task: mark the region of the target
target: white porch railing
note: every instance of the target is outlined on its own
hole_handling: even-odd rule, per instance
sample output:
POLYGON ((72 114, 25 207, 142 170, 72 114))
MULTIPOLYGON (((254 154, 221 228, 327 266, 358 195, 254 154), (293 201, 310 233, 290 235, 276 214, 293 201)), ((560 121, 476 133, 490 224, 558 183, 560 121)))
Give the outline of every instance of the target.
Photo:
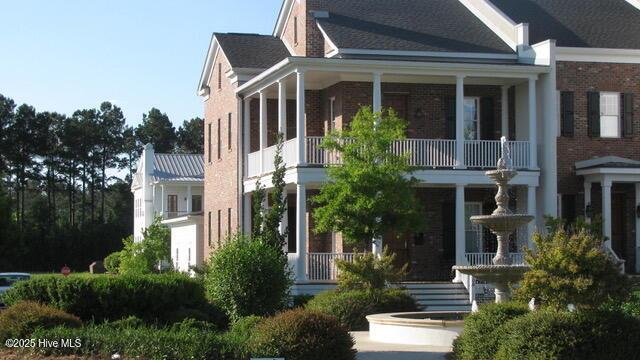
MULTIPOLYGON (((465 158, 465 164, 467 167, 480 168, 495 168, 498 160, 501 155, 501 142, 498 140, 465 140, 464 144, 465 158)), ((529 145, 529 141, 509 141, 508 144, 511 154, 513 167, 517 169, 525 169, 530 167, 529 145)))
POLYGON ((308 279, 312 281, 332 281, 337 279, 338 270, 336 264, 336 260, 342 260, 353 261, 354 257, 354 253, 308 253, 308 279))
MULTIPOLYGON (((456 140, 442 139, 416 139, 412 138, 399 141, 392 144, 391 151, 397 154, 407 154, 410 165, 427 168, 453 168, 456 164, 456 140)), ((500 141, 490 140, 466 140, 464 144, 465 166, 469 168, 494 168, 501 154, 501 146, 500 141)), ((307 136, 305 140, 305 159, 307 165, 335 165, 341 162, 340 153, 324 150, 320 146, 324 137, 318 136, 307 136)), ((518 169, 526 169, 530 167, 530 153, 528 141, 511 141, 507 143, 510 148, 513 166, 518 169)), ((297 139, 293 138, 284 143, 282 156, 287 167, 295 166, 297 162, 297 139)), ((273 161, 275 154, 275 145, 262 150, 262 173, 268 173, 273 171, 273 161)), ((260 151, 248 154, 248 177, 260 175, 260 151)))
MULTIPOLYGON (((465 257, 468 264, 472 266, 477 265, 489 265, 493 264, 492 260, 496 253, 465 253, 465 257)), ((510 253, 511 260, 512 264, 517 265, 525 264, 524 257, 524 253, 510 253)))

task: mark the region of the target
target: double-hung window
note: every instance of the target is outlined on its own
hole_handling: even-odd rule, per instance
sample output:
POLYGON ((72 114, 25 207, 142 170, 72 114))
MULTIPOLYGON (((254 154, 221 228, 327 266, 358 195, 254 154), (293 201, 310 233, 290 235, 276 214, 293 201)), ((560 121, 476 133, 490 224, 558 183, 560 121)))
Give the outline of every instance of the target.
POLYGON ((600 92, 600 137, 617 138, 621 136, 620 115, 620 93, 614 92, 600 92))
POLYGON ((477 140, 480 138, 479 129, 479 98, 475 97, 464 97, 464 136, 465 140, 477 140))

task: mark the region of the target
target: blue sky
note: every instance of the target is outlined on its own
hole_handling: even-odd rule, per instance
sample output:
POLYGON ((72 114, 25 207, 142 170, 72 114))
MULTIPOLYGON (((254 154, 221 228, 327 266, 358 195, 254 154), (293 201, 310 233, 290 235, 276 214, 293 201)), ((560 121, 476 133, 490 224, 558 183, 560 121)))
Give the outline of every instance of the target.
POLYGON ((282 0, 246 0, 240 1, 214 0, 3 0, 0 6, 0 93, 13 99, 18 103, 27 103, 36 107, 38 111, 54 111, 70 114, 76 109, 98 107, 101 101, 112 101, 122 108, 129 124, 135 125, 140 122, 143 113, 155 106, 168 114, 176 127, 186 119, 203 115, 203 105, 196 93, 197 83, 212 32, 245 32, 271 34, 282 0))

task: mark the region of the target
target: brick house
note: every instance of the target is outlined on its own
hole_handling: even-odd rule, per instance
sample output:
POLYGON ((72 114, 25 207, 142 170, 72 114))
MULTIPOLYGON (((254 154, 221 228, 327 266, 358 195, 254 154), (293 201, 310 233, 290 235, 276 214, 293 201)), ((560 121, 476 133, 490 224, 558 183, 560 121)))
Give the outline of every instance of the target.
MULTIPOLYGON (((488 262, 496 239, 468 221, 469 216, 492 212, 494 188, 483 172, 496 166, 501 136, 506 136, 519 174, 512 182, 512 208, 536 216, 536 222, 518 231, 511 244, 516 262, 531 233, 544 225, 544 215, 572 218, 602 213, 607 246, 625 260, 627 272, 639 272, 640 184, 640 102, 634 100, 640 91, 640 2, 636 0, 575 0, 559 2, 550 0, 284 0, 272 35, 213 33, 197 91, 205 105, 205 156, 204 253, 212 252, 232 230, 250 228, 251 194, 258 180, 269 188, 277 132, 285 135, 284 153, 289 209, 284 225, 289 227, 288 252, 299 285, 335 279, 334 259, 350 257, 351 246, 342 243, 340 234, 315 234, 310 200, 326 179, 326 166, 335 160, 318 147, 324 133, 346 127, 360 106, 393 107, 408 123, 408 137, 399 148, 409 151, 420 183, 417 194, 423 200, 429 228, 423 234, 390 235, 383 240, 410 266, 410 280, 451 281, 451 265, 488 262)), ((467 286, 473 282, 455 276, 467 286)))

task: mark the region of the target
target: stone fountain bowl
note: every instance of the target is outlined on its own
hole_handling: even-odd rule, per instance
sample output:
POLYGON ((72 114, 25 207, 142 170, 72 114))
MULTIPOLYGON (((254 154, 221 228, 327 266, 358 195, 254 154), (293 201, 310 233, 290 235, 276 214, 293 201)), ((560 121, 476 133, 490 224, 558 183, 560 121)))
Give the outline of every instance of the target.
POLYGON ((511 232, 521 226, 531 222, 534 218, 534 216, 521 214, 493 214, 491 215, 483 215, 473 216, 469 219, 474 223, 483 225, 495 232, 511 232))
POLYGON ((499 169, 495 170, 490 170, 485 172, 485 175, 496 182, 497 183, 507 183, 519 173, 515 170, 502 169, 499 169))
POLYGON ((530 270, 530 266, 526 265, 476 265, 472 266, 464 265, 458 265, 451 268, 465 274, 470 275, 481 281, 485 281, 489 283, 506 283, 515 282, 521 280, 526 272, 530 270))

